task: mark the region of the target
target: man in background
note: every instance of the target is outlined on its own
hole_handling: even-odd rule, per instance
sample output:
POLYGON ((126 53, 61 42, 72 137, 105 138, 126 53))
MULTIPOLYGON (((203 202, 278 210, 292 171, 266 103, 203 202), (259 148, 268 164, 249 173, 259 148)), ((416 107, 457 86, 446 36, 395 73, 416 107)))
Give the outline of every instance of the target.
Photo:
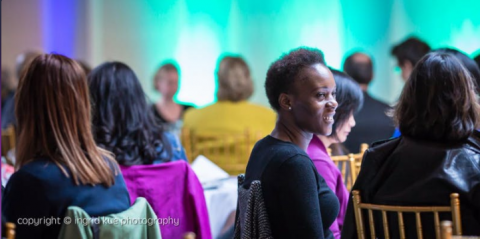
POLYGON ((359 152, 361 143, 366 143, 370 145, 372 143, 379 140, 390 138, 394 131, 393 121, 385 114, 390 108, 388 105, 373 98, 368 92, 369 85, 373 78, 373 63, 371 58, 364 53, 356 52, 346 58, 343 67, 344 71, 354 79, 360 86, 364 95, 364 101, 362 109, 355 115, 356 125, 351 131, 345 143, 344 144, 351 153, 355 153, 359 152))
POLYGON ((391 53, 397 60, 398 65, 401 69, 401 75, 404 81, 408 80, 409 77, 414 67, 419 60, 430 51, 430 46, 423 41, 415 37, 411 37, 393 47, 391 53))

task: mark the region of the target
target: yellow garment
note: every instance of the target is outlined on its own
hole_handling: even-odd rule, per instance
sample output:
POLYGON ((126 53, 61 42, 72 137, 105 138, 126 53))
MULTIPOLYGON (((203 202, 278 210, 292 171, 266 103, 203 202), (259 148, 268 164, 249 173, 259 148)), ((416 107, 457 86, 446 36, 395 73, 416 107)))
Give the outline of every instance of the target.
POLYGON ((184 133, 182 136, 183 144, 186 150, 188 158, 193 160, 199 155, 203 155, 230 174, 235 175, 246 172, 244 171, 254 144, 260 139, 271 133, 275 125, 276 119, 276 113, 268 108, 243 101, 238 103, 232 102, 222 101, 201 109, 188 109, 184 116, 184 133), (188 134, 184 134, 187 130, 188 134))
POLYGON ((199 134, 239 134, 244 133, 247 128, 252 132, 259 133, 265 136, 271 133, 275 125, 276 119, 276 115, 274 111, 265 107, 244 101, 238 102, 221 101, 209 106, 199 109, 192 109, 187 110, 184 116, 184 121, 183 126, 199 134))

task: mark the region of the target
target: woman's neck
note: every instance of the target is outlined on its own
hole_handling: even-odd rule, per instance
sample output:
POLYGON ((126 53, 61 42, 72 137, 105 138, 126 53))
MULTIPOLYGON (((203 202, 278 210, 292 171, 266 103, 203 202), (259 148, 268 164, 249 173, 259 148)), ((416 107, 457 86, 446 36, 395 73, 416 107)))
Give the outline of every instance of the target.
POLYGON ((305 151, 306 151, 309 144, 312 138, 313 134, 305 132, 298 128, 294 123, 290 123, 289 121, 281 119, 281 116, 279 116, 274 129, 271 134, 271 136, 280 140, 290 142, 296 145, 305 151))

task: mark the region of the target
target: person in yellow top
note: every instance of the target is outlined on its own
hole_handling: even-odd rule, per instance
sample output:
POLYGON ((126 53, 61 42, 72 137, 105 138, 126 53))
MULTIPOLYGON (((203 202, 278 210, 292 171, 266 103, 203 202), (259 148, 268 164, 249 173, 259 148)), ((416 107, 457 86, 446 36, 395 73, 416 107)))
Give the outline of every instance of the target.
POLYGON ((217 73, 218 85, 217 97, 218 101, 216 103, 200 109, 190 109, 185 113, 183 126, 198 133, 219 134, 235 134, 244 133, 247 129, 252 132, 258 132, 262 134, 262 137, 270 133, 275 124, 276 118, 274 111, 266 107, 250 103, 246 100, 253 94, 253 83, 250 74, 249 68, 245 61, 240 57, 225 56, 220 62, 217 73))
MULTIPOLYGON (((257 140, 262 138, 267 135, 273 130, 276 120, 276 114, 269 108, 251 103, 247 101, 253 92, 253 83, 251 77, 249 68, 245 61, 240 57, 232 56, 226 56, 219 63, 217 74, 218 86, 217 96, 218 102, 200 109, 189 109, 185 112, 183 125, 192 135, 208 137, 212 138, 216 136, 216 144, 201 142, 192 142, 192 148, 196 148, 197 153, 193 152, 193 159, 199 154, 203 154, 222 167, 221 163, 213 156, 197 152, 208 147, 217 147, 221 144, 225 145, 230 144, 234 144, 243 151, 248 150, 240 157, 238 152, 232 149, 228 158, 236 156, 243 159, 239 161, 247 161, 251 149, 257 140), (250 135, 248 144, 244 140, 246 131, 250 135), (237 139, 231 142, 225 142, 229 139, 232 140, 235 136, 237 139), (238 141, 238 137, 243 137, 242 142, 238 141)), ((231 173, 235 174, 235 169, 234 171, 224 168, 231 173)), ((224 148, 223 150, 224 154, 228 154, 224 148)), ((225 161, 231 162, 231 159, 225 161)))

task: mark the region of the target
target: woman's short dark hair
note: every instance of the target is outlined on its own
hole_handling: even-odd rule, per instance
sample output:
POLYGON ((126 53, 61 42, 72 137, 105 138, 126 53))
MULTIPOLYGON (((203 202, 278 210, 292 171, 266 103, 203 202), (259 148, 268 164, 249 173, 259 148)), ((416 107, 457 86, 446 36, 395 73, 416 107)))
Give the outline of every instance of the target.
POLYGON ((471 76, 459 60, 451 54, 434 52, 427 55, 419 61, 405 85, 399 101, 394 110, 394 121, 398 125, 402 135, 418 139, 435 141, 440 142, 452 142, 464 140, 470 136, 480 125, 479 121, 480 107, 476 98, 475 90, 473 80, 471 76))
POLYGON ((119 62, 107 62, 97 67, 89 74, 88 78, 93 107, 93 132, 98 145, 114 153, 115 157, 119 164, 126 165, 152 164, 154 160, 169 161, 171 150, 170 146, 164 137, 162 127, 155 120, 150 107, 148 106, 145 94, 138 79, 133 70, 123 63, 119 62), (162 158, 164 150, 166 150, 168 157, 162 158))
POLYGON ((336 99, 338 103, 334 117, 334 123, 332 127, 332 133, 329 137, 337 138, 336 132, 336 128, 340 127, 347 122, 351 114, 358 112, 361 108, 363 104, 363 93, 358 83, 356 82, 349 76, 347 74, 337 70, 330 68, 334 77, 336 85, 336 99))
POLYGON ((266 92, 270 105, 274 110, 278 111, 280 107, 278 100, 281 93, 286 93, 290 91, 299 74, 304 68, 317 64, 325 64, 323 53, 317 49, 301 47, 293 50, 279 59, 272 63, 268 70, 265 84, 266 92))
POLYGON ((474 79, 473 81, 476 86, 477 93, 480 93, 480 68, 473 59, 472 59, 466 54, 458 50, 451 48, 441 48, 436 50, 435 51, 435 52, 442 53, 448 53, 454 55, 463 65, 468 71, 474 79))

